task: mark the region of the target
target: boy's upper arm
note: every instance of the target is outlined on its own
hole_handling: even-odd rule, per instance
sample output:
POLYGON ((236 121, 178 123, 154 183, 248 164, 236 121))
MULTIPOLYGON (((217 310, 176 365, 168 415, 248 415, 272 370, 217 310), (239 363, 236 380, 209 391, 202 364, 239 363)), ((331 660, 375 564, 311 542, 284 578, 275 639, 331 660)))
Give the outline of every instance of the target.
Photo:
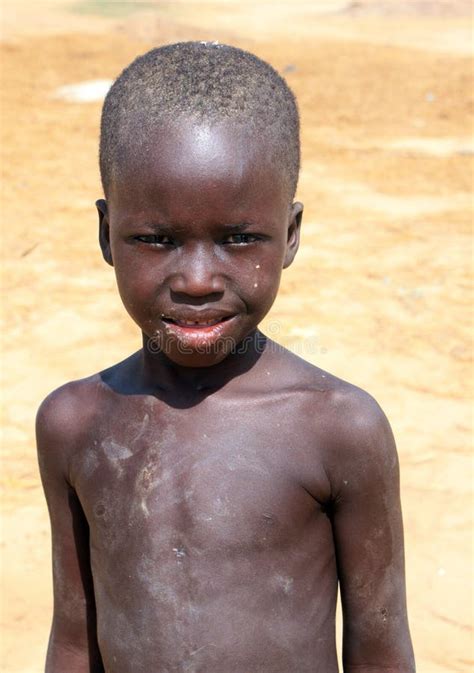
POLYGON ((388 421, 378 405, 369 395, 357 390, 341 402, 332 421, 336 431, 331 453, 329 473, 333 496, 333 528, 343 611, 343 653, 344 671, 356 673, 373 673, 377 670, 393 673, 410 673, 415 670, 406 610, 403 531, 399 489, 399 471, 397 454, 393 437, 388 421))
POLYGON ((86 673, 103 671, 96 636, 96 623, 94 595, 89 556, 89 533, 87 521, 78 498, 69 481, 69 466, 71 455, 79 445, 82 424, 80 400, 74 394, 73 383, 49 395, 38 410, 36 427, 39 466, 51 521, 54 599, 54 612, 46 668, 47 673, 54 673, 67 670, 71 673, 86 673))

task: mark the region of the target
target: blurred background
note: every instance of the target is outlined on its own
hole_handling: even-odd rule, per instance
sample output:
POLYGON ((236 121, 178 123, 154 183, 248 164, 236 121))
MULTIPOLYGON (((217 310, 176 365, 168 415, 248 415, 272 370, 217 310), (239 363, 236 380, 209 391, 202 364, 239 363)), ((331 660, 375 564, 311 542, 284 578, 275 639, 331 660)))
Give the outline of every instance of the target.
POLYGON ((3 391, 4 395, 2 489, 2 672, 41 673, 51 617, 51 588, 49 524, 37 471, 33 427, 36 408, 47 393, 69 379, 85 376, 118 361, 140 346, 139 334, 121 306, 111 270, 99 256, 94 200, 102 195, 97 164, 100 108, 108 84, 134 57, 154 46, 187 39, 218 40, 251 50, 274 65, 285 76, 299 99, 302 121, 303 164, 297 198, 306 204, 302 248, 292 268, 285 272, 280 296, 262 328, 305 358, 370 391, 385 409, 396 435, 401 462, 410 620, 419 673, 472 672, 472 473, 471 252, 473 155, 471 2, 463 0, 253 1, 247 0, 118 2, 62 0, 44 2, 1 0, 1 25, 3 285, 3 391))

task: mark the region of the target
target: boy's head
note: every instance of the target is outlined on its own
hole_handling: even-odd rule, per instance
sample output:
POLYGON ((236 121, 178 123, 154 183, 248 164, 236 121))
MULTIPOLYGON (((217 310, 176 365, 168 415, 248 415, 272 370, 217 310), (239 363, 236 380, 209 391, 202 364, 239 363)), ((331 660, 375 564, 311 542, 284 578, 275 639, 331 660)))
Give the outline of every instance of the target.
POLYGON ((204 43, 185 43, 154 50, 133 62, 117 80, 106 99, 103 110, 100 159, 106 201, 98 201, 101 245, 105 259, 115 267, 117 282, 124 305, 152 346, 166 353, 171 360, 180 365, 204 367, 218 363, 256 327, 269 310, 277 293, 282 269, 291 263, 298 247, 302 204, 292 204, 299 168, 298 115, 294 97, 282 79, 268 64, 236 48, 204 43))
POLYGON ((154 49, 133 61, 120 75, 110 90, 104 103, 101 126, 100 165, 103 188, 107 198, 111 182, 120 171, 124 162, 137 161, 150 150, 150 140, 160 127, 183 119, 197 123, 210 125, 230 123, 247 129, 253 140, 265 140, 273 162, 279 167, 287 182, 290 202, 295 194, 300 162, 299 119, 295 98, 286 83, 270 65, 246 51, 230 46, 206 42, 184 42, 154 49))

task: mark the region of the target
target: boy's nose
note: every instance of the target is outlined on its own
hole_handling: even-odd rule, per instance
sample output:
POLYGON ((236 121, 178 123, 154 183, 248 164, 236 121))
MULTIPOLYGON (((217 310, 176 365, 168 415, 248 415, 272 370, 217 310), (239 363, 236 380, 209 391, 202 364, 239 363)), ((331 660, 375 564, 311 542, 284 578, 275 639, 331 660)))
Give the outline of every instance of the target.
POLYGON ((170 288, 173 292, 187 295, 191 297, 203 297, 208 295, 219 294, 223 293, 225 289, 225 279, 221 271, 218 267, 218 261, 215 254, 209 253, 202 249, 197 249, 190 253, 182 254, 170 280, 170 288))

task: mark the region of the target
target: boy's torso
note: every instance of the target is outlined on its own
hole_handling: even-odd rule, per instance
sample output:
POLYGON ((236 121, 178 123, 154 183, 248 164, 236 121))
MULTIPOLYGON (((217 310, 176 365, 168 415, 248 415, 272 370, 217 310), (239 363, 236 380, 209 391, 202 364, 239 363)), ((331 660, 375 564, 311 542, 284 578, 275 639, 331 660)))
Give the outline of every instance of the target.
POLYGON ((93 384, 96 391, 95 411, 70 464, 70 476, 89 524, 99 642, 105 668, 109 673, 165 673, 191 671, 221 673, 337 671, 334 634, 337 575, 330 517, 323 504, 330 501, 330 484, 324 468, 325 423, 319 423, 334 385, 311 369, 295 373, 276 391, 265 383, 236 395, 222 390, 203 398, 198 405, 176 408, 151 395, 121 394, 102 382, 93 384))

